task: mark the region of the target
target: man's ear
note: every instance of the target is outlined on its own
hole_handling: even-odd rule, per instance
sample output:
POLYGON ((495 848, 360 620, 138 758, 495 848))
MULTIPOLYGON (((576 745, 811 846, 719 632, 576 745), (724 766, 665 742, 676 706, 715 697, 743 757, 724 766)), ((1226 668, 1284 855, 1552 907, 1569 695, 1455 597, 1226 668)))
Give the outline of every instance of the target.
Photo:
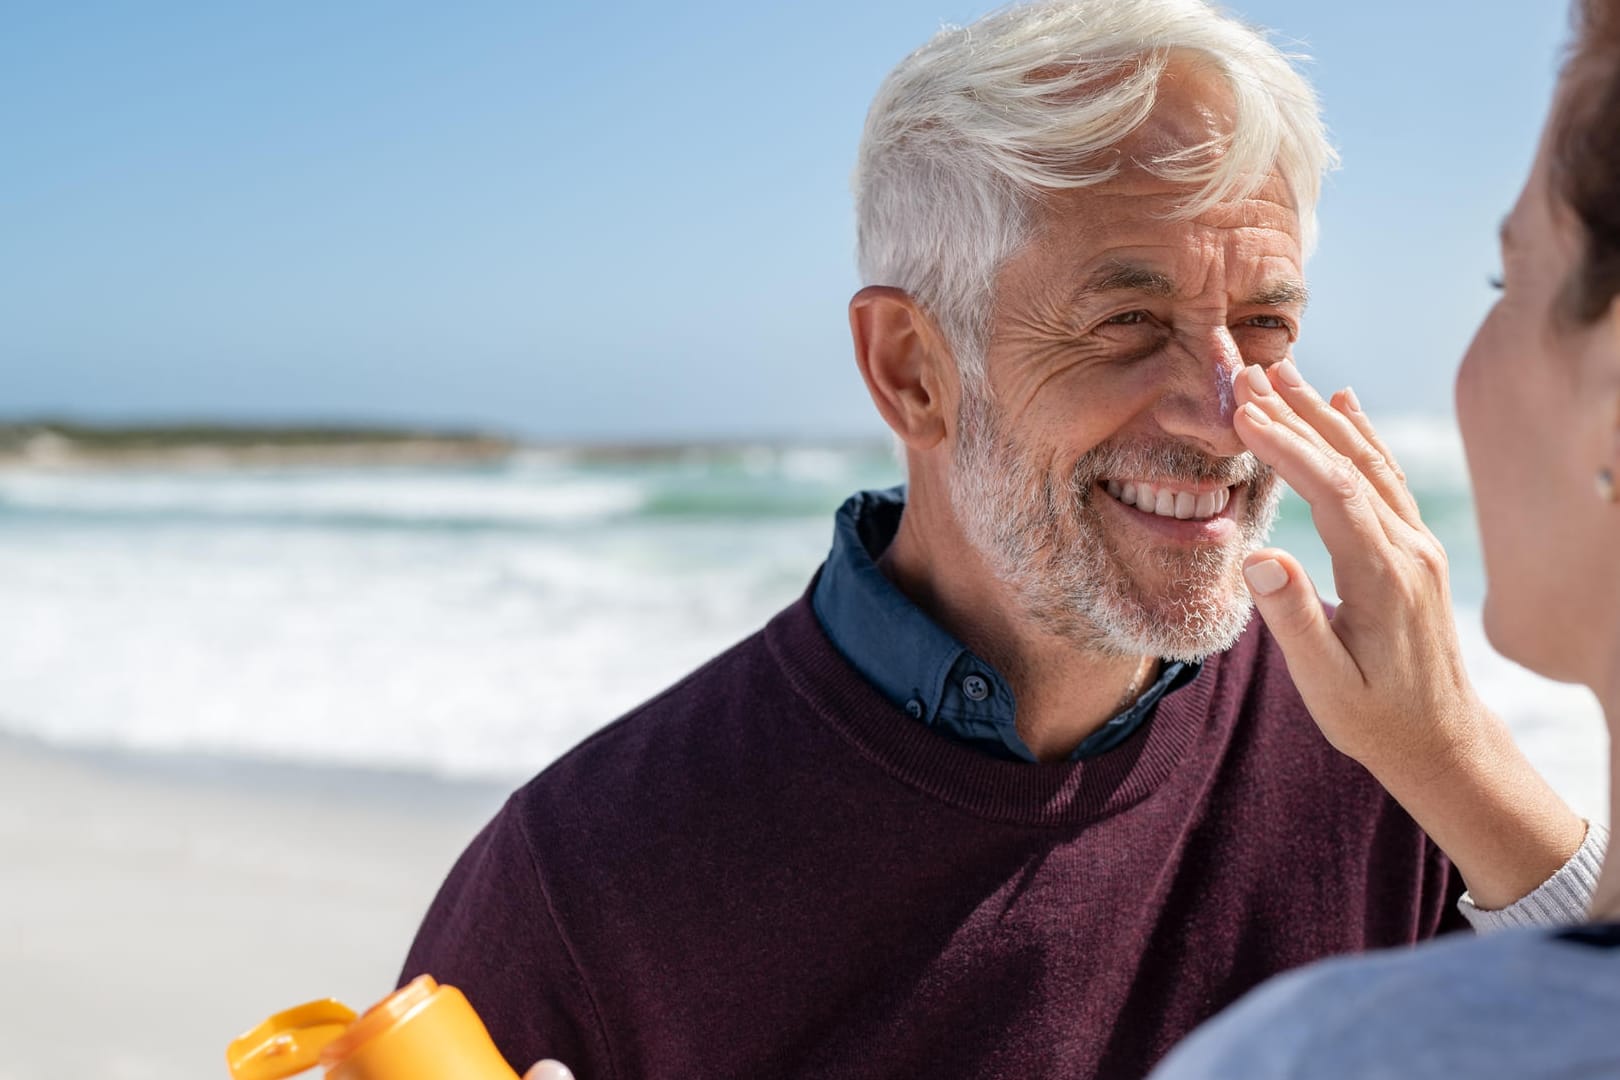
POLYGON ((910 449, 921 451, 932 449, 945 438, 948 412, 947 388, 953 386, 954 361, 937 328, 908 293, 889 286, 866 286, 854 295, 849 306, 849 317, 857 364, 874 402, 885 422, 910 449))

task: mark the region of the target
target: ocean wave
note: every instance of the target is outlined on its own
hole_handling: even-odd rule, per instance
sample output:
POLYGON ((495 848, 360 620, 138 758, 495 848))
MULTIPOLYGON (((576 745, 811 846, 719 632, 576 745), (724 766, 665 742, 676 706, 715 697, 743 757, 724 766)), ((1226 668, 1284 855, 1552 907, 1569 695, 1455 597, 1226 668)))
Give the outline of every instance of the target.
POLYGON ((645 502, 641 485, 629 480, 560 479, 544 484, 518 484, 500 475, 392 475, 258 474, 233 473, 213 476, 0 474, 0 508, 14 514, 28 512, 83 517, 153 520, 230 519, 259 524, 278 522, 357 525, 496 526, 553 525, 634 515, 645 502))
POLYGON ((1380 435, 1407 475, 1409 485, 1417 492, 1448 493, 1467 492, 1469 485, 1466 457, 1459 429, 1454 417, 1411 415, 1375 421, 1380 435))
POLYGON ((117 524, 129 522, 228 522, 251 525, 320 525, 338 528, 553 529, 649 518, 771 519, 826 514, 857 487, 895 483, 892 464, 838 449, 777 451, 758 448, 716 454, 703 450, 642 463, 582 462, 562 452, 528 454, 502 468, 384 469, 238 469, 214 472, 0 472, 0 517, 42 516, 117 524))
MULTIPOLYGON (((0 473, 0 656, 0 728, 58 743, 420 771, 452 776, 509 779, 541 768, 570 746, 753 630, 799 594, 827 550, 832 510, 849 492, 898 480, 893 459, 867 448, 750 446, 620 454, 566 450, 524 452, 506 466, 456 469, 238 470, 207 473, 0 473)), ((1458 608, 1469 663, 1485 699, 1507 717, 1533 757, 1583 811, 1606 805, 1601 724, 1589 695, 1540 680, 1495 655, 1479 630, 1477 606, 1458 608)), ((1483 592, 1460 445, 1450 420, 1424 418, 1381 425, 1452 553, 1458 603, 1474 606, 1483 592)), ((1331 569, 1302 501, 1287 501, 1276 540, 1305 559, 1323 593, 1332 591, 1331 569)))
MULTIPOLYGON (((526 450, 502 466, 423 468, 247 468, 200 472, 63 472, 17 470, 0 472, 0 516, 44 515, 113 522, 230 520, 252 525, 315 524, 341 528, 511 529, 568 527, 638 519, 778 519, 826 514, 854 490, 899 482, 900 469, 890 456, 871 447, 741 445, 641 449, 565 448, 526 450)), ((1420 497, 1436 505, 1467 498, 1466 467, 1454 424, 1447 418, 1409 417, 1386 422, 1381 427, 1420 497)))
POLYGON ((588 734, 721 650, 797 595, 827 546, 823 529, 760 527, 741 538, 722 527, 684 547, 613 538, 492 534, 446 541, 416 532, 367 536, 196 528, 155 532, 67 530, 52 544, 0 533, 0 592, 8 602, 0 625, 0 728, 56 744, 412 770, 451 776, 509 778, 539 768, 588 734))
MULTIPOLYGON (((678 536, 493 534, 449 539, 411 533, 369 535, 191 528, 149 533, 63 529, 51 544, 0 531, 0 592, 8 603, 0 628, 0 729, 57 744, 395 770, 509 781, 542 768, 583 738, 754 630, 800 593, 827 548, 825 521, 758 522, 743 531, 723 521, 678 536)), ((1584 690, 1548 682, 1498 656, 1485 639, 1476 607, 1462 607, 1457 612, 1466 659, 1482 698, 1507 720, 1531 758, 1580 812, 1601 819, 1607 812, 1605 733, 1596 701, 1584 690)))

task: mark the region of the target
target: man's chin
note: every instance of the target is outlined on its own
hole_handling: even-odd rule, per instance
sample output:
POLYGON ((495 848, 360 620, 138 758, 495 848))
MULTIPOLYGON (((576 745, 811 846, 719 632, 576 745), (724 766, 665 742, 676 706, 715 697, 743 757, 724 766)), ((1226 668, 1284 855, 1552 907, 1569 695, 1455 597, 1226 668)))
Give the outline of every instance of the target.
POLYGON ((1254 612, 1252 601, 1245 599, 1225 609, 1196 631, 1167 637, 1156 652, 1161 658, 1176 661, 1200 662, 1211 656, 1228 650, 1234 646, 1242 636, 1252 619, 1254 612))
POLYGON ((1150 583, 1136 583, 1133 597, 1116 597, 1117 606, 1107 619, 1109 634, 1125 652, 1141 655, 1155 655, 1166 660, 1199 661, 1233 646, 1251 621, 1254 603, 1242 583, 1239 563, 1218 582, 1190 582, 1185 579, 1156 587, 1150 583))

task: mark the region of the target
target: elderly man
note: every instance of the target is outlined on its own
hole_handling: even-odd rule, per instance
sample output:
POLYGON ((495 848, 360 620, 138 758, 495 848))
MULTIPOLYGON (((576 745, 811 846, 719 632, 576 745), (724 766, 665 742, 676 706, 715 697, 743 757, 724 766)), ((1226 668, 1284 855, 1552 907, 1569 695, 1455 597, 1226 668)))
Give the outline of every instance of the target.
MULTIPOLYGON (((1418 941, 1453 927, 1575 917, 1585 904, 1602 843, 1537 777, 1461 683, 1398 719, 1306 709, 1270 630, 1254 621, 1243 569, 1275 515, 1280 483, 1235 434, 1235 397, 1264 392, 1262 368, 1293 384, 1292 352, 1306 300, 1302 269, 1327 150, 1312 91, 1265 39, 1195 0, 1078 0, 1013 8, 939 35, 895 69, 873 103, 855 175, 863 288, 849 306, 855 357, 878 410, 906 449, 907 489, 855 495, 838 514, 832 553, 802 598, 747 640, 579 746, 514 795, 452 870, 405 965, 463 987, 514 1064, 559 1057, 585 1079, 699 1076, 1141 1076, 1184 1033, 1269 975, 1326 955, 1418 941)), ((1419 667, 1458 668, 1445 635, 1419 667)))

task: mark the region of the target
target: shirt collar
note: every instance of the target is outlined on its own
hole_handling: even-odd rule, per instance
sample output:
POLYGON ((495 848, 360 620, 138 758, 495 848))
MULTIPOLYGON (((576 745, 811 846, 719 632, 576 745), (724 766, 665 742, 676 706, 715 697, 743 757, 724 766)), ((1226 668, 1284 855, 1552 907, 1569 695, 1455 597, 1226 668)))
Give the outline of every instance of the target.
MULTIPOLYGON (((837 650, 878 690, 914 718, 994 756, 1029 762, 1037 760, 1016 731, 1016 699, 1004 678, 902 594, 875 562, 897 533, 905 502, 904 485, 887 490, 859 492, 846 501, 836 515, 832 550, 811 596, 815 614, 837 650)), ((1167 661, 1158 680, 1138 700, 1085 740, 1070 758, 1076 760, 1113 750, 1137 729, 1164 695, 1192 681, 1201 665, 1167 661)))

